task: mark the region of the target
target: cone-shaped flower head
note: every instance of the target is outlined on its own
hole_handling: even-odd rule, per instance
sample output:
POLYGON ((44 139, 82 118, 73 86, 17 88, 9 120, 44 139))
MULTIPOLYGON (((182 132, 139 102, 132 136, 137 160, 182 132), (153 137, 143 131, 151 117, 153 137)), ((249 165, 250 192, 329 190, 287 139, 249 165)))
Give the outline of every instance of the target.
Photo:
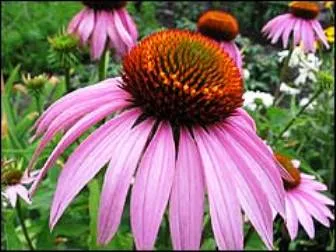
POLYGON ((122 56, 130 50, 135 45, 138 35, 135 23, 130 16, 125 8, 127 1, 82 1, 86 7, 77 14, 70 22, 68 28, 68 32, 76 34, 79 36, 82 44, 90 44, 91 58, 94 60, 99 60, 106 48, 113 48, 118 56, 122 56))
POLYGON ((308 235, 310 239, 313 239, 315 235, 315 230, 313 221, 313 217, 315 219, 323 225, 329 228, 330 224, 329 218, 333 220, 334 216, 328 208, 327 205, 334 205, 334 201, 325 196, 321 191, 327 191, 327 186, 317 181, 314 176, 303 173, 299 171, 300 161, 296 160, 292 160, 286 156, 276 152, 275 156, 279 162, 287 171, 293 179, 292 181, 283 180, 286 193, 285 197, 286 215, 286 221, 285 221, 287 229, 292 240, 294 240, 298 233, 298 224, 300 223, 308 235))
POLYGON ((96 85, 80 89, 67 95, 52 105, 36 122, 36 136, 44 135, 32 158, 31 167, 45 147, 58 132, 65 129, 65 134, 48 159, 31 191, 32 194, 48 170, 67 147, 94 124, 117 111, 121 111, 119 115, 109 120, 88 136, 71 155, 65 164, 58 181, 51 209, 50 226, 54 226, 70 203, 80 191, 99 171, 104 165, 108 163, 101 195, 98 225, 98 242, 105 244, 111 240, 118 228, 129 188, 133 182, 130 204, 131 225, 137 249, 153 249, 163 215, 169 203, 169 214, 172 242, 175 249, 199 249, 201 240, 204 210, 204 199, 207 192, 213 229, 217 244, 222 249, 243 249, 243 229, 242 214, 243 210, 267 246, 272 248, 272 213, 270 205, 280 212, 284 212, 284 189, 275 159, 261 139, 257 136, 254 121, 242 108, 243 85, 239 70, 234 61, 216 42, 198 33, 178 30, 168 30, 152 34, 143 40, 124 57, 122 77, 108 79, 96 85))
POLYGON ((239 25, 237 19, 232 15, 226 12, 218 10, 211 10, 203 13, 199 18, 197 24, 198 31, 202 34, 211 38, 217 41, 226 52, 233 58, 240 69, 242 68, 242 57, 238 47, 235 43, 234 40, 239 33, 239 25))
POLYGON ((292 33, 292 42, 295 46, 298 45, 302 42, 305 52, 315 52, 316 48, 314 43, 319 40, 324 44, 326 48, 329 48, 328 42, 321 26, 317 19, 320 9, 317 2, 311 1, 294 1, 289 4, 289 8, 290 12, 285 14, 280 15, 276 17, 271 20, 263 27, 262 32, 267 35, 267 38, 270 39, 272 44, 276 43, 281 37, 283 46, 285 49, 289 44, 290 36, 292 33))

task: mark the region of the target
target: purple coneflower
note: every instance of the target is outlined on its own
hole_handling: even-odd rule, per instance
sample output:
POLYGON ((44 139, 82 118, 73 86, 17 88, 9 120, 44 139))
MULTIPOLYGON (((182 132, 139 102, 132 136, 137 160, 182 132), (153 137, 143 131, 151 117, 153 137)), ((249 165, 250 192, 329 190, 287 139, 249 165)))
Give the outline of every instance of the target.
POLYGON ((213 39, 220 43, 220 46, 233 58, 240 69, 242 69, 242 57, 239 49, 234 41, 239 32, 239 27, 237 19, 232 15, 223 11, 217 10, 211 10, 203 13, 199 18, 197 24, 197 28, 200 33, 213 39))
POLYGON ((327 49, 329 47, 328 42, 323 30, 317 18, 320 11, 318 4, 314 2, 302 1, 294 1, 289 4, 290 9, 290 13, 283 14, 276 17, 271 20, 263 27, 262 32, 268 35, 267 39, 272 39, 271 43, 276 43, 281 36, 282 39, 283 47, 287 48, 288 43, 291 32, 293 32, 293 42, 295 46, 301 43, 302 41, 305 52, 315 52, 315 46, 314 44, 316 40, 321 40, 327 49))
POLYGON ((135 45, 138 35, 135 23, 129 15, 126 9, 125 10, 126 1, 82 1, 86 7, 77 14, 70 22, 68 28, 68 32, 77 34, 80 38, 82 44, 89 42, 91 49, 91 57, 94 61, 100 59, 104 51, 106 46, 110 48, 114 48, 118 56, 122 56, 126 53, 135 45))
POLYGON ((38 174, 38 170, 32 172, 29 177, 27 169, 24 173, 11 165, 13 161, 1 161, 1 182, 4 186, 4 191, 0 193, 7 199, 13 208, 15 208, 17 201, 18 196, 22 198, 26 203, 31 204, 31 200, 29 198, 28 194, 28 190, 25 186, 32 183, 38 174))
POLYGON ((295 179, 291 182, 284 180, 285 194, 286 226, 292 241, 296 238, 298 231, 298 222, 302 225, 304 229, 307 233, 310 239, 313 239, 315 235, 315 230, 313 220, 314 218, 326 227, 330 226, 329 218, 333 220, 334 216, 328 208, 327 205, 334 205, 334 201, 319 192, 327 190, 327 186, 317 181, 316 181, 314 176, 303 173, 299 171, 300 162, 297 160, 292 160, 285 156, 278 153, 274 155, 280 163, 290 174, 295 179))
POLYGON ((169 213, 171 236, 174 249, 199 249, 201 240, 205 199, 206 193, 208 197, 212 227, 219 249, 243 249, 243 235, 242 210, 246 214, 266 245, 272 248, 272 214, 270 204, 277 210, 284 213, 284 191, 281 177, 274 158, 264 143, 256 134, 254 121, 242 108, 243 82, 238 68, 231 57, 221 49, 218 43, 197 33, 177 30, 156 32, 144 39, 123 58, 123 77, 108 79, 93 86, 80 89, 63 97, 48 108, 36 124, 36 136, 43 135, 41 142, 32 159, 32 164, 57 132, 65 130, 65 134, 45 163, 40 175, 32 187, 32 194, 48 170, 63 151, 90 127, 118 110, 119 115, 109 120, 89 135, 69 157, 59 177, 51 209, 50 226, 54 226, 70 203, 89 181, 108 163, 101 195, 98 226, 98 242, 104 244, 111 240, 119 226, 127 194, 134 175, 130 202, 131 224, 137 249, 153 249, 164 212, 169 202, 169 213))

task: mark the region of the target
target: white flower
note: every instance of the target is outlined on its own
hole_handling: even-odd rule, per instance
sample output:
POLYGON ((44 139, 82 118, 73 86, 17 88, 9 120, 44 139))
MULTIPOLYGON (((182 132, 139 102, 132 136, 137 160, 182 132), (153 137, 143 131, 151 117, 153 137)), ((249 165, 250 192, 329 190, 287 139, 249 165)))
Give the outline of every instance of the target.
POLYGON ((282 82, 280 86, 280 91, 290 95, 295 95, 300 93, 300 90, 295 88, 293 88, 287 85, 286 83, 282 82))
POLYGON ((248 80, 250 76, 250 73, 248 69, 243 69, 243 74, 244 80, 248 80))
POLYGON ((257 106, 257 103, 260 102, 266 107, 268 107, 272 105, 274 100, 274 98, 271 94, 263 92, 257 91, 256 92, 252 91, 246 91, 243 96, 244 100, 244 106, 252 110, 255 110, 257 106))
MULTIPOLYGON (((303 107, 304 106, 308 103, 310 99, 306 97, 304 98, 302 98, 299 103, 299 105, 303 107)), ((309 103, 308 107, 305 109, 310 110, 314 109, 314 107, 316 104, 316 100, 314 101, 310 104, 309 103)))

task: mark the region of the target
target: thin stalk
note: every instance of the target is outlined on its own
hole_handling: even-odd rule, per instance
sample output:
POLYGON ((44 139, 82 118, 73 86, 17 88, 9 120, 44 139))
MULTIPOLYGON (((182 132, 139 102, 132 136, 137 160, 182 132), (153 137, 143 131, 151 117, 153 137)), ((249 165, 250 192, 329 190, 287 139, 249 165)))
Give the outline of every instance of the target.
POLYGON ((285 58, 283 66, 280 73, 280 84, 276 89, 274 96, 275 97, 273 105, 275 105, 279 104, 280 101, 277 101, 283 98, 280 94, 280 86, 282 82, 284 82, 286 74, 288 71, 289 67, 289 63, 295 47, 293 39, 292 40, 288 56, 285 58))
POLYGON ((105 50, 100 60, 98 67, 98 73, 99 81, 106 79, 108 63, 109 63, 109 50, 105 50))
POLYGON ((17 200, 16 208, 17 214, 20 224, 21 225, 24 236, 30 249, 30 250, 34 250, 33 244, 32 243, 29 237, 27 229, 25 225, 23 216, 22 215, 22 211, 20 201, 20 199, 17 200))
POLYGON ((284 222, 282 222, 281 225, 281 239, 279 245, 279 250, 282 251, 288 251, 290 243, 290 238, 286 227, 284 222))
POLYGON ((276 138, 275 137, 274 144, 275 144, 283 135, 294 123, 295 121, 305 110, 322 92, 323 91, 323 87, 320 87, 316 92, 309 100, 299 111, 288 123, 276 138))
POLYGON ((40 96, 39 94, 34 94, 35 103, 36 107, 37 112, 38 110, 39 115, 43 114, 42 113, 42 109, 43 110, 41 105, 40 96))
POLYGON ((70 75, 71 68, 67 68, 65 72, 65 77, 66 93, 67 93, 71 91, 71 73, 70 75))

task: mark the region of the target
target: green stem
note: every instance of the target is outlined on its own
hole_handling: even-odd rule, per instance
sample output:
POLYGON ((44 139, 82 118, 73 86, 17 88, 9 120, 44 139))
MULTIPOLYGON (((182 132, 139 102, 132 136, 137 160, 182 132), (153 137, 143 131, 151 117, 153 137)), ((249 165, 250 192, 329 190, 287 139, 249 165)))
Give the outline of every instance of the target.
POLYGON ((279 245, 279 250, 282 251, 288 251, 288 250, 290 243, 290 239, 286 226, 284 222, 282 222, 281 225, 281 239, 279 245))
POLYGON ((71 73, 70 75, 71 68, 67 68, 65 73, 65 77, 66 93, 67 93, 71 91, 71 73))
POLYGON ((323 87, 320 87, 316 92, 309 100, 299 111, 299 112, 295 114, 295 115, 288 123, 276 138, 275 137, 274 144, 283 136, 283 135, 294 123, 295 121, 305 110, 322 92, 323 91, 323 87))
POLYGON ((30 250, 34 250, 33 244, 32 243, 29 237, 27 229, 25 225, 23 216, 22 215, 22 211, 20 202, 20 198, 19 200, 18 198, 16 206, 17 214, 20 224, 21 225, 24 236, 30 249, 30 250))
POLYGON ((276 89, 274 97, 275 97, 273 105, 275 106, 275 105, 279 104, 279 103, 283 97, 281 97, 280 92, 280 87, 281 83, 285 81, 285 77, 287 72, 288 72, 290 59, 293 53, 294 49, 295 48, 293 38, 292 40, 288 56, 285 58, 283 66, 280 73, 280 84, 276 89))
POLYGON ((34 96, 35 100, 36 110, 38 111, 39 115, 41 115, 43 110, 41 104, 40 100, 40 96, 39 94, 35 94, 34 96))
POLYGON ((99 81, 106 79, 108 63, 109 63, 109 50, 106 50, 104 51, 99 63, 98 68, 99 81))

